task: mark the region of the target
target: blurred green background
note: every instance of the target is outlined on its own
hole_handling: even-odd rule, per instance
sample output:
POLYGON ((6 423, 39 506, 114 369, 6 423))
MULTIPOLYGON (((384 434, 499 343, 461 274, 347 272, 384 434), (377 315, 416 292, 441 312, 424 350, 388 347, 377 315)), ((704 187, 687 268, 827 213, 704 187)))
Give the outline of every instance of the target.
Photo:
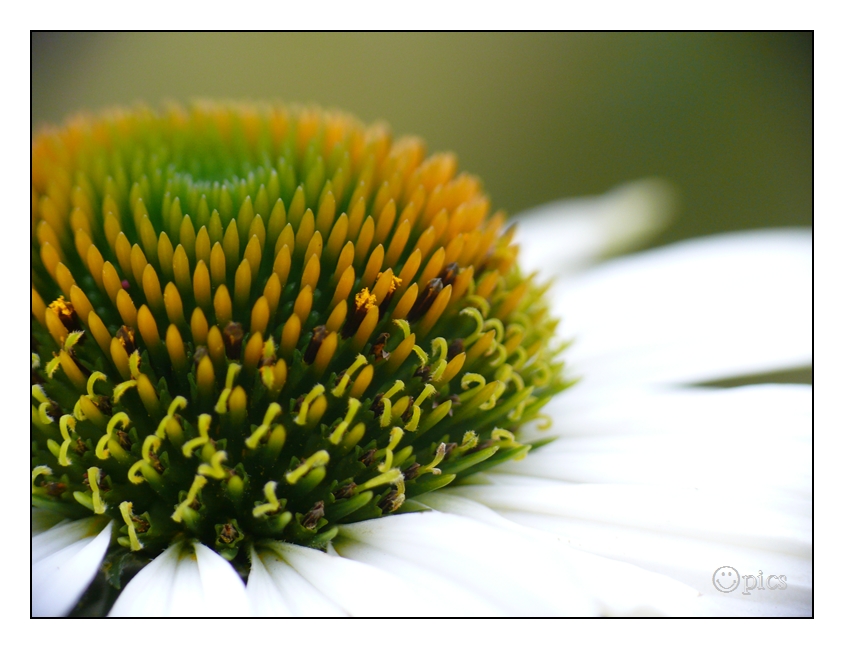
POLYGON ((366 121, 385 119, 397 134, 421 134, 432 150, 455 150, 464 169, 482 176, 495 205, 512 213, 557 198, 600 193, 621 182, 651 175, 670 179, 682 193, 682 211, 674 223, 653 245, 717 231, 784 225, 810 225, 812 204, 812 41, 811 33, 507 34, 107 34, 34 33, 32 37, 32 126, 61 121, 71 113, 141 100, 155 105, 164 99, 186 100, 202 97, 312 102, 353 112, 366 121))

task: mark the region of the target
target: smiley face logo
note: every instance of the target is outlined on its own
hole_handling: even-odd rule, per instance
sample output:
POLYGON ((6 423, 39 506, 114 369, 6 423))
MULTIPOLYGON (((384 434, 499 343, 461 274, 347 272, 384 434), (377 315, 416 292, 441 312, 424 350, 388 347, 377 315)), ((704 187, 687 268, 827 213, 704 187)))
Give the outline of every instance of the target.
POLYGON ((739 574, 737 570, 730 566, 721 566, 714 572, 712 580, 716 589, 723 593, 728 593, 736 590, 739 584, 739 574))

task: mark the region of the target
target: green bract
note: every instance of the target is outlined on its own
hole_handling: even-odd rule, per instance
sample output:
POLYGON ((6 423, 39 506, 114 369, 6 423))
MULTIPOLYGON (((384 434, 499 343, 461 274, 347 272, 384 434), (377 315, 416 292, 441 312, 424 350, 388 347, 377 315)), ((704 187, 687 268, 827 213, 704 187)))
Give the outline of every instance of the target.
POLYGON ((116 519, 120 550, 107 561, 118 581, 127 556, 147 561, 183 535, 195 537, 241 567, 246 561, 245 544, 270 538, 324 548, 341 524, 412 510, 410 498, 528 452, 518 432, 565 383, 554 351, 548 348, 555 328, 537 286, 520 273, 503 214, 488 215, 489 203, 476 177, 458 174, 453 155, 425 157, 423 144, 414 137, 392 141, 384 126, 365 127, 346 115, 311 109, 207 104, 155 113, 144 109, 77 119, 34 139, 32 167, 32 504, 75 518, 97 514, 116 519))

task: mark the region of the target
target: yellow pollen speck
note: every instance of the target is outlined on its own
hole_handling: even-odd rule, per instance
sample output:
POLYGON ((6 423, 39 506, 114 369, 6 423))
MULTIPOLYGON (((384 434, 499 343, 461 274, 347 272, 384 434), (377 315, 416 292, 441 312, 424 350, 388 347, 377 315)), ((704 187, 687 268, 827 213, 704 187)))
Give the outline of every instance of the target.
POLYGON ((376 296, 371 294, 368 288, 363 288, 360 292, 355 295, 355 306, 357 311, 362 311, 367 312, 376 305, 377 301, 376 296))
POLYGON ((49 307, 57 316, 69 318, 73 315, 73 309, 71 303, 65 300, 64 296, 61 296, 49 304, 49 307))
MULTIPOLYGON (((390 292, 392 292, 402 285, 402 279, 393 275, 391 278, 391 283, 390 292)), ((384 273, 380 271, 376 276, 376 282, 381 278, 384 273)))

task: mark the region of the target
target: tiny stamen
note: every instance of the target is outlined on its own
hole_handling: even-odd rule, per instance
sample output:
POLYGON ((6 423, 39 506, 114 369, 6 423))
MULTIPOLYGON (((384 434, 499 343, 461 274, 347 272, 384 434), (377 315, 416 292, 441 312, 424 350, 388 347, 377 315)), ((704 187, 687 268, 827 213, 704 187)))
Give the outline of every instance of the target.
POLYGON ((132 515, 133 502, 124 501, 119 505, 119 510, 127 527, 129 538, 130 549, 134 552, 140 551, 144 546, 138 539, 132 515))
POLYGON ((307 459, 296 469, 285 474, 285 478, 289 484, 294 484, 313 469, 319 467, 325 466, 331 460, 328 452, 324 450, 320 450, 307 459))

